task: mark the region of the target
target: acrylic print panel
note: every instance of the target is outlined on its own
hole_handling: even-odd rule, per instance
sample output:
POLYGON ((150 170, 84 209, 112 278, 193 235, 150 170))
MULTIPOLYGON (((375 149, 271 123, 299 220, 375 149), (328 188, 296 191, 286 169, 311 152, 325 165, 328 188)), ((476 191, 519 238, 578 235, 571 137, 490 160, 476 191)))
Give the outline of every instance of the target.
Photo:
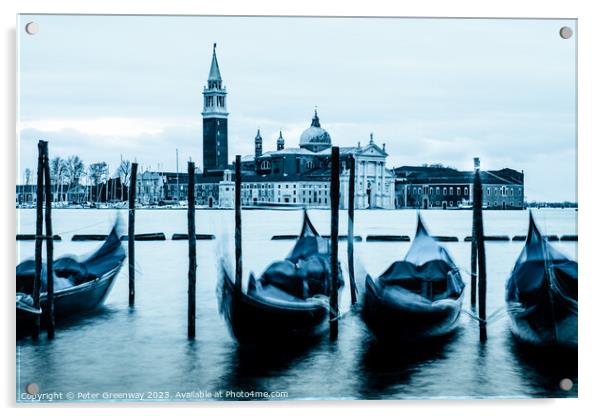
POLYGON ((17 402, 68 402, 241 400, 577 397, 577 378, 576 20, 481 19, 22 15, 18 19, 18 167, 16 189, 18 267, 16 272, 17 402))

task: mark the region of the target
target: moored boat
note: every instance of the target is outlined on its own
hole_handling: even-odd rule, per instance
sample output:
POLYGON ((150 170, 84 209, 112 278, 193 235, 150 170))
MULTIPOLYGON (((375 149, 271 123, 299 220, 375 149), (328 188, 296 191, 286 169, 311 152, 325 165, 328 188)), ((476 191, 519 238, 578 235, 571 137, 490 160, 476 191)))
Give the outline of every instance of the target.
MULTIPOLYGON (((236 291, 233 277, 226 266, 222 264, 222 278, 220 283, 220 311, 224 316, 232 334, 242 344, 267 344, 306 341, 316 338, 328 330, 329 308, 328 298, 331 288, 330 255, 329 241, 320 236, 310 221, 305 211, 302 230, 296 244, 285 260, 272 263, 258 279, 250 274, 247 291, 236 291)), ((343 284, 339 266, 339 289, 343 284)))
MULTIPOLYGON (((82 260, 69 256, 59 258, 53 262, 55 320, 59 321, 66 318, 73 319, 96 308, 104 302, 112 287, 125 258, 125 251, 119 239, 115 226, 106 240, 99 249, 82 260)), ((16 271, 17 286, 16 305, 17 333, 24 333, 32 327, 34 315, 44 315, 47 310, 48 301, 46 287, 46 264, 42 265, 40 308, 34 308, 32 295, 35 270, 35 260, 26 260, 18 265, 16 271)))
POLYGON ((378 339, 399 342, 414 342, 451 333, 456 327, 461 310, 464 291, 464 285, 459 271, 446 249, 439 245, 428 233, 419 214, 416 234, 411 247, 403 261, 395 261, 378 279, 366 276, 365 292, 362 309, 362 316, 368 327, 378 339))
POLYGON ((529 214, 529 229, 525 245, 518 258, 506 285, 506 301, 510 322, 510 328, 513 335, 521 341, 538 346, 554 346, 576 348, 578 336, 578 264, 568 258, 553 247, 541 233, 535 223, 532 213, 529 214))

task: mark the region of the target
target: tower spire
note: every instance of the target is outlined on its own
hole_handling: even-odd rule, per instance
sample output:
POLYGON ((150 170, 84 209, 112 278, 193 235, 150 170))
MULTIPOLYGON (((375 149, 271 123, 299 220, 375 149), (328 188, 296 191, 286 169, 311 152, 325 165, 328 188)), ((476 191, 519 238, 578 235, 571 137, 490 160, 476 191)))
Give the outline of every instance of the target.
POLYGON ((217 81, 221 83, 222 80, 220 72, 216 54, 216 43, 214 43, 213 46, 213 53, 211 66, 209 74, 208 81, 217 81))
POLYGON ((261 156, 262 154, 262 138, 260 133, 260 129, 258 128, 256 137, 255 138, 255 157, 257 158, 261 156))
POLYGON ((282 135, 282 131, 280 130, 278 139, 277 140, 277 150, 283 150, 284 148, 285 143, 284 139, 282 135))

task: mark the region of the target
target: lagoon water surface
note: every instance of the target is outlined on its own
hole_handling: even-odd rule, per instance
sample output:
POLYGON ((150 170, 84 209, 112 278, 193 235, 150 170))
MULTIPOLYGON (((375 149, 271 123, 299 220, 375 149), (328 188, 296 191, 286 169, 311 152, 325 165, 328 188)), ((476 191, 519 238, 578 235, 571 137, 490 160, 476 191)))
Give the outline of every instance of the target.
MULTIPOLYGON (((186 210, 137 210, 136 233, 164 232, 169 241, 136 242, 136 307, 128 308, 128 267, 123 267, 112 291, 101 309, 76 321, 58 324, 55 340, 48 341, 44 333, 36 343, 29 338, 17 340, 17 401, 27 402, 26 385, 36 382, 41 393, 61 393, 66 401, 141 400, 354 399, 576 397, 578 384, 576 355, 563 352, 542 353, 519 346, 510 334, 504 309, 504 285, 524 242, 486 242, 488 282, 487 313, 499 316, 488 325, 488 341, 480 344, 477 321, 462 313, 458 330, 445 341, 416 348, 405 346, 387 347, 374 342, 356 310, 350 310, 348 292, 341 301, 345 314, 340 323, 338 341, 329 343, 328 336, 312 346, 251 350, 240 348, 230 335, 223 318, 219 315, 216 294, 219 253, 233 249, 234 212, 226 210, 200 210, 196 211, 197 233, 216 234, 215 240, 197 242, 197 338, 193 341, 187 340, 187 241, 170 241, 172 233, 186 233, 186 210), (573 389, 564 392, 558 384, 567 377, 573 381, 573 389)), ((302 220, 301 211, 280 211, 244 210, 243 215, 243 273, 261 273, 271 261, 284 257, 293 245, 293 241, 270 241, 271 235, 299 233, 302 220)), ((88 253, 101 243, 69 241, 74 233, 107 233, 117 215, 127 220, 126 210, 53 210, 53 228, 64 240, 55 244, 55 256, 88 253)), ((461 242, 444 243, 461 270, 469 294, 470 245, 462 240, 471 233, 471 211, 428 211, 421 211, 431 235, 457 236, 461 242)), ((357 235, 386 234, 414 235, 416 223, 415 211, 368 210, 355 212, 357 235)), ((377 277, 392 262, 405 256, 411 242, 356 242, 356 269, 377 277)), ((485 235, 526 235, 529 211, 484 211, 485 235)), ((533 212, 544 234, 577 234, 577 212, 572 209, 541 209, 533 212)), ((35 210, 18 210, 18 233, 34 233, 35 210)), ((310 216, 319 233, 330 234, 329 210, 310 210, 310 216)), ((33 256, 34 242, 17 242, 17 262, 33 256)), ((577 256, 577 242, 558 242, 552 244, 573 259, 577 256)), ((340 234, 347 234, 346 214, 340 211, 340 234)), ((346 243, 340 242, 341 261, 346 259, 346 243)), ((465 310, 470 310, 469 296, 465 296, 465 310)))

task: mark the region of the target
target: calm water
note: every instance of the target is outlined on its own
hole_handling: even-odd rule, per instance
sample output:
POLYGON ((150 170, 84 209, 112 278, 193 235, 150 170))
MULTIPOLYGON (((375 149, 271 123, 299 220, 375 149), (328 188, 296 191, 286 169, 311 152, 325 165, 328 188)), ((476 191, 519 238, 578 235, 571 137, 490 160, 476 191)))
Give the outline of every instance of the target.
MULTIPOLYGON (((233 249, 233 211, 197 211, 197 233, 215 233, 217 240, 197 242, 197 340, 187 340, 187 241, 136 242, 136 306, 128 309, 128 288, 127 267, 122 268, 115 285, 103 308, 77 322, 59 325, 55 339, 48 342, 44 334, 37 343, 25 338, 17 343, 17 401, 28 383, 38 383, 41 392, 83 393, 111 393, 113 399, 120 399, 122 393, 165 392, 145 397, 180 399, 179 394, 194 392, 196 398, 233 399, 232 392, 286 392, 288 399, 379 399, 513 397, 575 397, 578 391, 576 356, 528 351, 515 343, 509 332, 506 314, 488 326, 489 340, 484 344, 479 343, 477 323, 463 313, 458 331, 445 342, 412 350, 401 347, 387 348, 373 342, 357 311, 349 311, 340 323, 338 342, 330 343, 327 338, 311 347, 276 352, 240 349, 231 337, 216 306, 217 258, 224 249, 233 249), (571 378, 575 384, 571 391, 565 392, 558 387, 562 378, 571 378)), ((286 255, 294 242, 269 240, 273 234, 295 234, 300 230, 302 214, 297 211, 243 211, 243 264, 245 277, 251 270, 259 273, 272 261, 286 255)), ((72 253, 83 254, 95 249, 100 243, 69 241, 74 233, 107 233, 116 215, 126 216, 126 211, 98 210, 54 210, 54 231, 62 235, 63 241, 55 244, 55 256, 72 253)), ((488 314, 494 313, 504 307, 504 284, 523 243, 492 242, 486 244, 488 275, 488 314)), ((357 211, 356 216, 356 234, 403 234, 413 236, 417 214, 412 211, 357 211)), ((404 255, 411 243, 363 243, 355 243, 357 261, 370 275, 377 276, 392 262, 404 255)), ((186 210, 139 210, 136 215, 137 232, 165 232, 169 239, 174 232, 186 233, 186 210)), ((424 211, 423 216, 432 235, 457 235, 461 240, 471 232, 471 211, 424 211)), ((525 235, 528 227, 527 211, 485 211, 485 234, 525 235)), ((567 210, 534 210, 541 229, 548 234, 577 234, 577 211, 567 210)), ((446 243, 469 285, 470 243, 446 243)), ((18 210, 19 233, 34 233, 34 210, 18 210)), ((321 233, 329 234, 329 211, 310 211, 311 219, 321 233)), ((19 242, 17 262, 33 255, 34 242, 19 242)), ((576 259, 577 243, 553 243, 564 253, 576 259)), ((341 212, 341 233, 346 233, 346 216, 341 212)), ((342 299, 342 309, 349 310, 349 294, 342 299)), ((341 243, 340 253, 346 258, 345 243, 341 243)))

